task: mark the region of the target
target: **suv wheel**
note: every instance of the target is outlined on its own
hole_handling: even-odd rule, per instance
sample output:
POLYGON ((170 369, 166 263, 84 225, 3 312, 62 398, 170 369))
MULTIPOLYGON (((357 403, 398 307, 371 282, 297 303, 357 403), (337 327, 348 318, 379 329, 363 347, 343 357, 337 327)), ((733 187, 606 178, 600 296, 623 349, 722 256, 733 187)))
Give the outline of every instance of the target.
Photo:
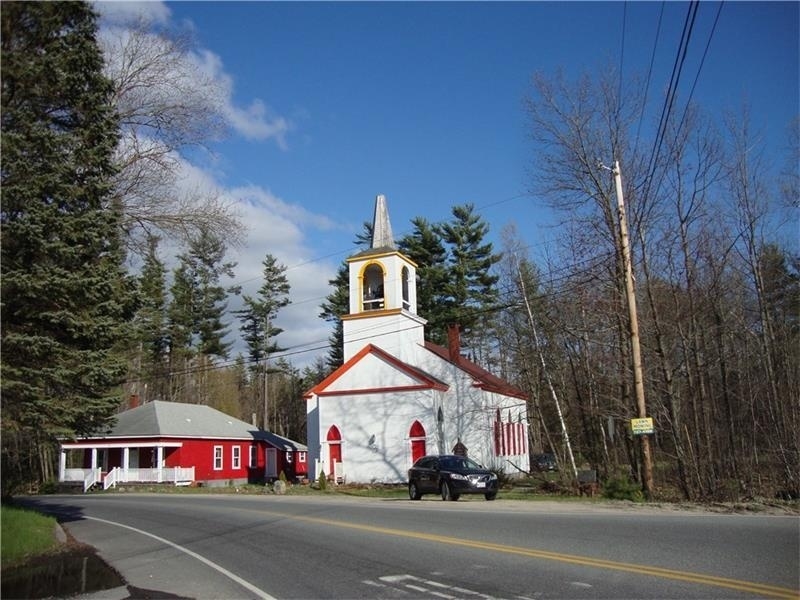
POLYGON ((410 481, 408 486, 409 496, 411 500, 420 500, 423 494, 420 494, 416 484, 410 481))
POLYGON ((450 485, 444 480, 441 485, 441 495, 443 502, 448 500, 453 501, 457 501, 460 496, 457 494, 453 494, 451 490, 450 485))

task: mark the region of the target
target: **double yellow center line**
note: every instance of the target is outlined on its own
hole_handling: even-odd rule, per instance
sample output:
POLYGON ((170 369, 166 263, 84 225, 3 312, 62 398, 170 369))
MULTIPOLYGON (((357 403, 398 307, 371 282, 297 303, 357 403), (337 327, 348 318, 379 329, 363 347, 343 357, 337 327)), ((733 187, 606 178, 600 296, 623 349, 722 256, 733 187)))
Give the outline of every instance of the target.
POLYGON ((800 594, 797 590, 776 586, 710 575, 600 559, 583 556, 560 553, 446 536, 352 523, 322 518, 276 513, 269 514, 296 521, 362 531, 390 536, 422 540, 429 542, 548 560, 617 571, 621 571, 704 585, 713 586, 757 594, 761 596, 789 600, 799 600, 800 594))

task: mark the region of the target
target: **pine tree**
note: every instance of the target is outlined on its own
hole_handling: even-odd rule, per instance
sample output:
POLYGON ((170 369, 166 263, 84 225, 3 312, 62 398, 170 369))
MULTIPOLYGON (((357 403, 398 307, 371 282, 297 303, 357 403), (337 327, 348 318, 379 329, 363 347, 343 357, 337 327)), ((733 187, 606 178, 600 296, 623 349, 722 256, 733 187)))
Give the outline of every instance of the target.
POLYGON ((168 397, 170 401, 189 401, 192 391, 190 384, 191 362, 194 356, 193 341, 194 317, 193 279, 191 275, 189 265, 184 261, 180 261, 178 266, 173 270, 173 280, 170 289, 170 301, 167 309, 168 325, 168 335, 167 339, 168 349, 169 388, 168 397))
POLYGON ((126 369, 115 349, 133 312, 134 286, 124 272, 119 206, 109 201, 113 151, 117 142, 117 122, 110 103, 112 87, 102 74, 103 60, 96 43, 96 16, 88 4, 81 2, 11 2, 2 6, 2 158, 2 303, 3 493, 9 493, 20 477, 53 477, 52 444, 56 435, 84 435, 106 428, 120 403, 119 387, 126 369))
POLYGON ((403 237, 399 242, 400 251, 417 263, 417 313, 428 321, 426 331, 429 340, 443 345, 446 341, 448 320, 445 301, 447 274, 447 252, 441 238, 435 227, 422 217, 418 217, 412 220, 414 228, 411 233, 403 237))
MULTIPOLYGON (((136 336, 140 347, 137 351, 142 364, 137 379, 147 384, 150 398, 155 399, 168 398, 167 377, 167 358, 169 343, 167 324, 166 268, 158 253, 159 238, 151 235, 147 241, 147 248, 139 280, 141 304, 136 317, 136 336)), ((144 386, 140 386, 137 392, 141 395, 144 386)))
MULTIPOLYGON (((347 262, 343 262, 337 271, 336 277, 328 282, 333 289, 321 306, 319 316, 334 325, 334 329, 329 338, 330 349, 325 361, 329 373, 343 364, 344 348, 343 327, 341 317, 349 313, 349 266, 347 262)), ((368 247, 372 239, 373 228, 371 222, 363 222, 363 231, 356 235, 355 246, 363 248, 368 247)))
POLYGON ((171 397, 191 402, 207 402, 207 387, 203 382, 212 357, 227 358, 230 345, 224 338, 228 333, 227 325, 223 320, 227 307, 228 293, 238 293, 238 289, 232 287, 226 288, 220 283, 222 276, 233 277, 235 263, 223 262, 227 248, 222 240, 205 230, 191 240, 189 250, 178 257, 179 264, 173 272, 172 299, 168 309, 171 383, 171 397))
POLYGON ((204 229, 200 234, 190 242, 190 249, 186 257, 195 283, 195 332, 197 336, 197 350, 201 356, 215 356, 227 359, 230 343, 223 340, 228 333, 227 324, 223 323, 223 318, 226 311, 228 294, 237 290, 224 287, 220 282, 222 276, 233 278, 235 263, 223 262, 227 249, 223 241, 204 229))
POLYGON ((436 229, 448 247, 449 255, 447 281, 444 286, 445 297, 445 317, 449 323, 454 323, 460 326, 465 338, 478 338, 479 330, 485 330, 490 322, 486 318, 497 305, 499 293, 496 287, 498 276, 492 274, 491 269, 501 258, 499 254, 494 254, 491 242, 484 242, 489 230, 488 224, 475 214, 473 204, 467 204, 452 208, 453 221, 437 225, 436 229))
POLYGON ((344 262, 337 271, 336 277, 328 282, 333 289, 321 306, 319 317, 333 324, 333 330, 329 337, 329 351, 325 361, 326 369, 331 372, 343 364, 344 348, 343 327, 341 317, 349 312, 349 266, 344 262))
POLYGON ((241 330, 244 335, 244 339, 248 346, 250 362, 255 365, 263 361, 268 355, 279 350, 273 339, 282 332, 281 328, 275 326, 274 322, 279 310, 290 303, 289 297, 290 285, 285 274, 287 268, 278 262, 274 255, 268 254, 262 262, 263 268, 263 282, 255 298, 248 295, 243 296, 244 308, 236 312, 242 322, 241 330))
POLYGON ((274 325, 279 310, 289 304, 290 285, 285 274, 286 267, 278 262, 273 255, 267 254, 262 262, 263 268, 263 281, 256 297, 243 295, 244 308, 235 312, 242 324, 240 328, 248 348, 248 356, 256 385, 253 386, 254 397, 251 405, 255 408, 264 404, 267 392, 264 387, 268 382, 267 378, 268 368, 267 362, 269 355, 280 350, 274 338, 284 330, 274 325))

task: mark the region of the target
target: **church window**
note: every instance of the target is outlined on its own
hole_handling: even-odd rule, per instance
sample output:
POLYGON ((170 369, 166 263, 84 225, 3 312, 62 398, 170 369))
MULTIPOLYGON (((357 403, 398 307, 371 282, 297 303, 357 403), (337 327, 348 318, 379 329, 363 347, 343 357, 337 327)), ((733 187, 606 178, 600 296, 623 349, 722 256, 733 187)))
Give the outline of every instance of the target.
POLYGON ((373 263, 367 266, 363 275, 363 307, 365 311, 383 309, 385 305, 384 294, 384 273, 382 267, 378 264, 373 263))
POLYGON ((402 269, 402 307, 407 310, 411 309, 410 308, 409 289, 409 270, 405 265, 402 269))

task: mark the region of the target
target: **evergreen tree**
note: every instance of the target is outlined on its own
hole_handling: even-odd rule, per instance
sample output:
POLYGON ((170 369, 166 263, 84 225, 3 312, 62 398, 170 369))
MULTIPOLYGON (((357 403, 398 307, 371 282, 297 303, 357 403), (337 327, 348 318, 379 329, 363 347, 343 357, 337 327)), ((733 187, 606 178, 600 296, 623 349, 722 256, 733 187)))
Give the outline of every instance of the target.
MULTIPOLYGON (((167 325, 166 268, 158 255, 159 238, 151 235, 147 241, 147 248, 139 280, 141 303, 135 322, 139 347, 137 351, 142 364, 136 380, 147 384, 150 399, 161 399, 168 398, 168 391, 166 387, 166 360, 169 344, 167 325)), ((143 386, 138 386, 137 393, 142 396, 143 386)))
MULTIPOLYGON (((329 338, 330 348, 325 361, 329 373, 343 364, 343 349, 344 343, 341 317, 349 313, 349 264, 345 261, 340 265, 335 278, 329 281, 333 289, 321 306, 319 317, 334 324, 334 329, 329 338)), ((363 222, 363 231, 356 235, 355 243, 357 247, 368 247, 372 239, 372 222, 363 222)))
POLYGON ((333 324, 333 330, 329 337, 329 350, 325 362, 327 372, 331 372, 343 364, 343 348, 344 344, 343 333, 343 327, 341 317, 349 312, 349 267, 346 262, 341 264, 334 279, 330 280, 329 284, 333 289, 321 306, 319 317, 333 324))
POLYGON ((496 285, 499 277, 492 274, 491 269, 501 258, 499 254, 494 254, 491 242, 484 242, 489 229, 488 224, 475 214, 473 204, 467 204, 452 208, 453 221, 437 225, 436 229, 448 247, 449 255, 447 280, 444 286, 444 309, 446 321, 459 325, 466 339, 477 338, 478 330, 485 329, 489 323, 487 317, 497 304, 499 295, 496 285))
POLYGON ((110 104, 112 87, 102 74, 103 60, 96 44, 96 16, 85 2, 11 2, 2 6, 2 203, 0 214, 2 229, 2 418, 3 494, 10 493, 23 477, 53 477, 53 445, 55 435, 83 435, 107 428, 120 402, 118 387, 125 375, 125 366, 115 349, 133 312, 134 287, 124 271, 119 206, 109 201, 113 151, 117 142, 117 122, 110 104))
POLYGON ((184 255, 193 277, 195 304, 195 332, 197 336, 197 350, 201 356, 215 356, 227 359, 230 343, 223 340, 228 333, 227 326, 222 320, 226 311, 228 294, 238 292, 233 288, 226 288, 219 282, 222 276, 233 278, 235 263, 223 262, 227 249, 223 241, 206 230, 202 230, 200 234, 190 242, 189 252, 184 255))
POLYGON ((399 250, 417 264, 417 313, 428 321, 426 331, 429 340, 443 345, 447 339, 448 316, 445 310, 446 305, 445 300, 447 275, 447 252, 440 236, 435 227, 422 217, 418 217, 412 220, 414 230, 399 241, 399 250))
POLYGON ((278 262, 274 255, 268 254, 262 262, 263 268, 263 282, 255 298, 247 295, 243 296, 244 308, 236 312, 242 323, 241 330, 248 347, 251 364, 258 365, 270 354, 279 350, 276 343, 272 340, 284 330, 275 326, 274 322, 279 310, 290 303, 289 297, 290 285, 285 274, 287 268, 278 262))
POLYGON ((192 239, 189 250, 178 257, 179 263, 174 272, 171 290, 172 300, 168 310, 172 397, 186 401, 207 401, 207 387, 204 383, 210 357, 227 358, 230 343, 224 340, 228 330, 223 318, 227 308, 227 294, 239 292, 236 288, 225 288, 220 282, 222 276, 233 277, 235 264, 223 262, 226 250, 225 243, 207 231, 203 231, 200 235, 192 239))
POLYGON ((282 332, 281 328, 275 326, 274 322, 279 310, 289 304, 290 285, 285 274, 286 267, 278 262, 274 255, 268 254, 262 262, 264 279, 256 297, 243 296, 244 307, 236 312, 242 324, 240 328, 248 348, 249 359, 257 384, 253 386, 253 401, 251 405, 255 408, 264 404, 267 392, 264 387, 267 383, 267 360, 270 354, 279 350, 274 338, 282 332), (256 396, 263 401, 258 402, 256 396))

